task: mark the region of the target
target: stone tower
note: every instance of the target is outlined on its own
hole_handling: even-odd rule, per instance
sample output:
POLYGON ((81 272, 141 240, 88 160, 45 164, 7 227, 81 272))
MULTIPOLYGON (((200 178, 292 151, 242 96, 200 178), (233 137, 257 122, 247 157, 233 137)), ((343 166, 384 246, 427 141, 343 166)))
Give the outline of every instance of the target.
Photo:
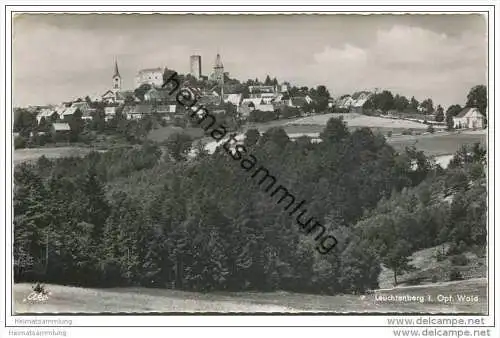
POLYGON ((194 77, 199 80, 200 79, 202 74, 201 71, 201 56, 199 55, 191 55, 190 58, 190 74, 194 77))

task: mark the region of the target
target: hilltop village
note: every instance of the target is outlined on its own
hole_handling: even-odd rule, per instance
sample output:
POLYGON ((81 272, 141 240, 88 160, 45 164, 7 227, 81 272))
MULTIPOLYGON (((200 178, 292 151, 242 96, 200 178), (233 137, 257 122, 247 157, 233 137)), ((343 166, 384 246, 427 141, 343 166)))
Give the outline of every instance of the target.
MULTIPOLYGON (((231 77, 224 67, 221 55, 217 54, 210 74, 203 75, 200 55, 193 55, 189 57, 190 72, 180 79, 200 94, 200 102, 235 131, 249 123, 262 123, 279 120, 286 120, 331 113, 363 115, 395 120, 404 120, 426 125, 425 128, 432 132, 436 129, 483 129, 486 124, 486 106, 477 100, 468 101, 464 108, 458 104, 448 107, 446 113, 441 105, 435 105, 430 98, 420 101, 384 90, 364 90, 335 97, 322 84, 315 87, 297 86, 285 81, 281 82, 267 75, 264 80, 252 79, 242 82, 231 77)), ((162 87, 165 73, 172 70, 160 67, 138 70, 133 89, 124 89, 117 59, 113 71, 110 75, 110 88, 99 96, 87 96, 55 105, 14 108, 14 130, 16 148, 45 145, 60 142, 92 142, 97 140, 96 134, 117 132, 130 141, 139 142, 154 128, 171 126, 189 129, 190 123, 183 108, 162 87)), ((414 132, 410 126, 399 131, 409 134, 414 132)))

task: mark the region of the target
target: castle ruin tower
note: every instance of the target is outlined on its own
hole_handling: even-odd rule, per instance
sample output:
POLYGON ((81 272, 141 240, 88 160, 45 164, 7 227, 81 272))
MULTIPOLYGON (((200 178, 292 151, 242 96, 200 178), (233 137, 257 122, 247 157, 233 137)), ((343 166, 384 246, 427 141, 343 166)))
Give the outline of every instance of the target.
POLYGON ((190 74, 198 80, 200 79, 202 75, 201 70, 201 56, 199 55, 191 55, 190 58, 190 74))
POLYGON ((114 76, 113 74, 112 81, 113 81, 112 86, 112 90, 115 94, 120 91, 121 91, 121 77, 118 68, 117 61, 115 58, 114 76))

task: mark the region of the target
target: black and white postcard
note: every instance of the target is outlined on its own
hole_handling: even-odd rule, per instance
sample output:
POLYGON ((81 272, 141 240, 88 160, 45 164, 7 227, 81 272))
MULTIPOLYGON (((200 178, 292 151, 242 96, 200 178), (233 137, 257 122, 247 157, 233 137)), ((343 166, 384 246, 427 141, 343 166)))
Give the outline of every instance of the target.
MULTIPOLYGON (((467 11, 453 7, 381 10, 358 7, 345 10, 290 7, 280 10, 230 8, 140 9, 53 6, 52 10, 11 8, 6 11, 6 82, 6 237, 6 321, 12 325, 50 326, 56 336, 68 325, 98 325, 139 325, 208 325, 262 325, 251 321, 256 314, 272 325, 308 325, 302 318, 310 317, 313 325, 462 327, 462 336, 489 336, 480 327, 493 324, 494 306, 493 157, 494 103, 492 6, 478 6, 467 11)), ((419 334, 443 336, 444 330, 419 334)))

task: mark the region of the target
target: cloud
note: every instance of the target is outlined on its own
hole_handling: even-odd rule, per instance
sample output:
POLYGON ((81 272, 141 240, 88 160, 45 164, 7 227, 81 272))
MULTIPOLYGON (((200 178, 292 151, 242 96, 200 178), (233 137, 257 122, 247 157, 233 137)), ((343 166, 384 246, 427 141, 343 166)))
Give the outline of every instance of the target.
POLYGON ((466 33, 452 36, 418 27, 399 25, 395 25, 389 28, 377 30, 374 41, 363 46, 347 44, 340 47, 328 46, 313 55, 313 62, 306 67, 307 73, 300 74, 299 79, 314 78, 321 79, 334 94, 339 95, 363 89, 386 88, 410 96, 414 95, 418 98, 434 97, 434 101, 447 105, 458 103, 462 104, 468 91, 472 85, 486 82, 486 37, 479 34, 466 33))
POLYGON ((418 27, 413 27, 397 25, 388 30, 384 30, 378 31, 377 36, 376 43, 373 49, 373 56, 383 65, 387 67, 395 66, 399 67, 406 66, 410 67, 412 66, 419 67, 424 66, 430 70, 434 71, 443 67, 449 68, 449 66, 462 67, 471 62, 476 62, 480 60, 481 54, 480 50, 484 48, 486 40, 479 35, 463 35, 451 37, 443 33, 439 34, 435 32, 418 27))
POLYGON ((409 65, 416 64, 418 65, 424 62, 430 63, 437 52, 438 53, 440 48, 445 44, 447 39, 445 34, 438 34, 434 32, 417 27, 402 26, 398 25, 388 30, 379 30, 377 33, 376 42, 373 48, 373 57, 387 65, 393 63, 403 63, 409 65))
POLYGON ((321 52, 313 55, 314 60, 318 63, 338 63, 338 62, 351 64, 356 65, 361 65, 366 63, 367 58, 367 54, 363 49, 347 44, 342 47, 338 49, 328 46, 321 52))
POLYGON ((189 71, 189 54, 202 55, 203 73, 208 74, 212 69, 215 54, 220 50, 225 68, 232 76, 244 81, 249 78, 263 78, 267 75, 299 85, 316 86, 324 83, 334 96, 365 89, 384 88, 409 96, 415 95, 419 99, 430 97, 441 104, 463 103, 468 90, 475 84, 485 83, 486 61, 486 29, 481 30, 483 19, 468 15, 389 15, 261 16, 171 16, 161 15, 151 16, 115 15, 71 16, 65 15, 37 16, 14 21, 13 63, 14 71, 14 103, 19 105, 53 103, 90 93, 96 94, 109 88, 114 60, 117 56, 125 89, 133 88, 134 78, 138 70, 143 68, 168 66, 182 72, 189 71))

